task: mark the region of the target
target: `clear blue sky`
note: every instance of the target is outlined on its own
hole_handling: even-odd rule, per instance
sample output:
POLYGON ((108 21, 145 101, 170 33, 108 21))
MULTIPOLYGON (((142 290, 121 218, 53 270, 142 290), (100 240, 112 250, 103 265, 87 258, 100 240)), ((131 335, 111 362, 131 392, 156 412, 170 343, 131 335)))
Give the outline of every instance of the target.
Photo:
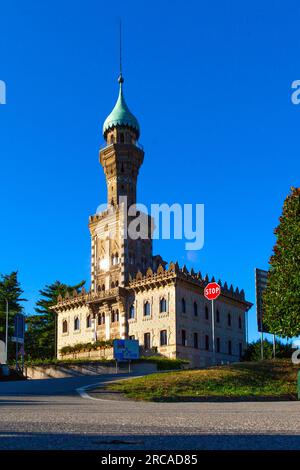
MULTIPOLYGON (((90 249, 88 218, 107 197, 103 171, 98 162, 98 149, 102 142, 101 127, 117 98, 118 52, 118 20, 123 18, 125 95, 128 103, 141 125, 141 140, 146 152, 138 183, 138 200, 146 204, 156 202, 205 203, 205 246, 196 256, 192 267, 245 289, 248 300, 254 302, 254 267, 266 269, 274 241, 273 229, 277 224, 283 201, 291 185, 299 185, 299 135, 300 107, 291 104, 291 82, 300 78, 299 2, 265 1, 144 1, 54 0, 15 0, 1 3, 0 78, 7 83, 7 104, 0 107, 1 215, 0 272, 6 273, 17 269, 27 298, 26 312, 31 313, 40 288, 57 279, 70 284, 89 277, 90 249)), ((166 259, 192 266, 184 249, 184 241, 156 241, 154 250, 166 259)), ((250 313, 250 338, 257 338, 254 307, 250 313)))

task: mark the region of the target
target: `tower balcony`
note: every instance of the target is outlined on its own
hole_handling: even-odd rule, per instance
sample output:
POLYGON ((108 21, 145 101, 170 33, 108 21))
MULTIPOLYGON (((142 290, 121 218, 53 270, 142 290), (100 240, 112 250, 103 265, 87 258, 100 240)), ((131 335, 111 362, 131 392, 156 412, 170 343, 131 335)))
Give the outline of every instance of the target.
POLYGON ((113 300, 118 297, 124 297, 126 294, 126 289, 125 289, 121 287, 117 287, 97 292, 89 292, 88 295, 87 300, 87 304, 92 303, 113 300))

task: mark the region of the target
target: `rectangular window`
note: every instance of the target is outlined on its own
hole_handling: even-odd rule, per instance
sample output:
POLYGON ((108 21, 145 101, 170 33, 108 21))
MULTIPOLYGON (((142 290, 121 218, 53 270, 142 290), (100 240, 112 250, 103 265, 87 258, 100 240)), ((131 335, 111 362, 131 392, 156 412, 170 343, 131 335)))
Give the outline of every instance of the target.
POLYGON ((209 310, 207 304, 205 307, 205 319, 208 320, 209 318, 209 310))
POLYGON ((194 333, 194 348, 198 349, 198 333, 194 333))
POLYGON ((209 336, 207 335, 205 335, 205 348, 208 352, 209 348, 209 336))
POLYGON ((221 338, 217 337, 216 342, 216 347, 217 353, 220 353, 220 339, 221 338))
POLYGON ((129 319, 134 319, 135 317, 135 310, 134 305, 131 305, 129 311, 129 319))
POLYGON ((151 307, 149 302, 148 301, 144 303, 144 316, 150 316, 151 314, 151 307))
POLYGON ((182 346, 187 346, 186 334, 186 330, 182 330, 181 335, 182 342, 182 346))
POLYGON ((228 342, 228 354, 231 355, 232 353, 232 343, 230 339, 228 342))
POLYGON ((167 330, 161 330, 160 333, 160 346, 164 346, 167 345, 167 330))
POLYGON ((198 316, 198 306, 196 302, 194 302, 194 316, 198 316))
POLYGON ((150 333, 145 333, 144 336, 144 348, 146 349, 150 349, 151 347, 151 340, 150 333))

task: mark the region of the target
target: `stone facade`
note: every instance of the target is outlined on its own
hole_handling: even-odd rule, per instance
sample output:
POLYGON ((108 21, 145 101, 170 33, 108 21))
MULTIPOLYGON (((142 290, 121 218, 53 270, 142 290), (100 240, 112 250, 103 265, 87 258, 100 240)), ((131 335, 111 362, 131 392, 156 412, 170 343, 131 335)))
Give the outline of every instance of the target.
MULTIPOLYGON (((73 296, 59 297, 57 305, 52 308, 57 314, 57 340, 58 358, 62 347, 83 343, 116 338, 138 339, 145 354, 157 353, 172 358, 188 359, 193 367, 204 367, 212 363, 212 332, 211 305, 203 296, 204 287, 209 281, 208 277, 179 267, 177 263, 167 263, 158 255, 152 256, 152 220, 148 215, 133 211, 128 211, 128 207, 135 209, 137 178, 139 170, 144 158, 144 151, 138 143, 139 129, 136 119, 130 113, 127 107, 120 110, 124 105, 121 87, 119 99, 112 113, 113 121, 106 120, 104 135, 107 144, 100 150, 100 161, 106 176, 108 204, 105 210, 90 217, 89 224, 91 239, 91 291, 74 292, 73 296), (128 223, 139 221, 141 236, 133 239, 128 232, 128 223), (126 120, 121 121, 126 114, 126 120)), ((238 361, 246 345, 246 314, 251 304, 245 300, 244 292, 230 287, 225 283, 222 287, 222 294, 215 303, 215 345, 217 362, 238 361)))

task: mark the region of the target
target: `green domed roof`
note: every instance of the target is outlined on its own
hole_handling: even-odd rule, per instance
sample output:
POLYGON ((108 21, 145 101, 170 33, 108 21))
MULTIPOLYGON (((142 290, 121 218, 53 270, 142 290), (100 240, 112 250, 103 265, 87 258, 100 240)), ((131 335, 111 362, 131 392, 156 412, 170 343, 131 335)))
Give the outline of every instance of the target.
POLYGON ((139 138, 140 133, 140 129, 139 124, 136 118, 130 111, 124 99, 122 85, 124 80, 121 74, 118 80, 120 85, 119 94, 116 104, 112 111, 106 119, 103 125, 103 135, 105 136, 108 130, 116 126, 127 126, 133 128, 137 133, 137 138, 139 138))

